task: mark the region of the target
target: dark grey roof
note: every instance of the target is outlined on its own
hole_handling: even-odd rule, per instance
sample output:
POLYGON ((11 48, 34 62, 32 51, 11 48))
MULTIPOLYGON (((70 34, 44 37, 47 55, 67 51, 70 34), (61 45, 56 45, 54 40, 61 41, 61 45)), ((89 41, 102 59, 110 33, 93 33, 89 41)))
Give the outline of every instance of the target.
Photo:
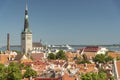
POLYGON ((51 72, 51 71, 48 73, 44 73, 41 75, 40 76, 40 77, 45 78, 55 78, 55 72, 51 72))
POLYGON ((42 43, 38 42, 33 42, 33 47, 43 47, 42 43))
POLYGON ((20 60, 23 56, 25 54, 17 54, 17 57, 16 55, 15 60, 20 60))
POLYGON ((27 32, 23 31, 21 34, 31 34, 33 33, 29 31, 27 32))

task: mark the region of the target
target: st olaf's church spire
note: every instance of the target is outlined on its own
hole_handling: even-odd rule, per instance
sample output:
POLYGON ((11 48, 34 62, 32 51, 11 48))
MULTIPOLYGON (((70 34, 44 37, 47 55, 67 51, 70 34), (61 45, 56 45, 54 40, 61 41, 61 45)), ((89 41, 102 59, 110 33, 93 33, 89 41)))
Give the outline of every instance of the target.
POLYGON ((29 51, 32 51, 32 33, 29 28, 28 14, 28 1, 26 0, 26 6, 25 11, 24 24, 24 29, 21 34, 21 51, 23 54, 27 54, 31 52, 29 51))
POLYGON ((26 0, 26 7, 25 12, 24 25, 24 31, 23 32, 27 33, 31 33, 29 28, 29 24, 28 15, 28 0, 26 0))

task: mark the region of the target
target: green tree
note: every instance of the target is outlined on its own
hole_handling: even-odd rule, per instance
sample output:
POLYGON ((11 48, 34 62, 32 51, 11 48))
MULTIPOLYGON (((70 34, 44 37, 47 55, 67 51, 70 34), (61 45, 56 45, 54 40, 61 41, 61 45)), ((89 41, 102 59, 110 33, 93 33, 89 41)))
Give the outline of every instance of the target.
POLYGON ((18 67, 21 69, 19 70, 23 70, 25 67, 23 63, 21 65, 20 63, 18 67))
POLYGON ((106 73, 102 72, 98 72, 100 73, 90 73, 82 74, 81 73, 80 80, 106 80, 107 76, 106 73))
POLYGON ((107 76, 108 75, 104 72, 100 72, 98 73, 99 79, 100 80, 106 80, 107 76))
POLYGON ((108 62, 113 61, 113 58, 110 56, 106 56, 105 61, 108 62))
POLYGON ((92 78, 91 73, 85 73, 87 74, 82 74, 80 79, 83 80, 92 80, 92 78))
POLYGON ((112 80, 116 80, 115 77, 116 76, 110 76, 109 79, 112 80))
POLYGON ((52 53, 49 53, 48 58, 48 59, 52 59, 55 60, 56 59, 56 55, 52 53))
POLYGON ((78 59, 77 64, 83 64, 88 63, 88 64, 92 63, 88 60, 79 60, 78 59))
POLYGON ((81 80, 86 80, 87 78, 88 77, 84 74, 81 74, 80 79, 81 80))
POLYGON ((60 50, 56 55, 56 59, 62 59, 67 60, 66 55, 65 57, 65 52, 62 50, 60 50))
POLYGON ((120 60, 120 56, 118 56, 117 55, 116 60, 120 60))
POLYGON ((6 80, 6 74, 5 70, 6 70, 5 66, 2 64, 0 64, 0 80, 6 80))
POLYGON ((7 80, 21 80, 22 78, 22 76, 20 68, 18 64, 19 63, 13 63, 13 62, 9 64, 7 68, 7 80))
POLYGON ((24 73, 24 77, 27 78, 33 77, 37 76, 37 72, 32 69, 29 67, 27 69, 26 67, 26 72, 24 73))
POLYGON ((21 52, 17 50, 12 50, 15 52, 19 54, 21 53, 21 52))
POLYGON ((91 75, 93 80, 98 80, 98 78, 99 78, 97 73, 92 73, 91 75))
POLYGON ((103 54, 97 54, 93 60, 96 62, 100 63, 104 63, 105 61, 105 57, 107 57, 103 54))
POLYGON ((98 54, 94 57, 96 58, 93 58, 93 61, 100 63, 105 63, 113 60, 113 58, 112 57, 107 55, 108 54, 98 54))

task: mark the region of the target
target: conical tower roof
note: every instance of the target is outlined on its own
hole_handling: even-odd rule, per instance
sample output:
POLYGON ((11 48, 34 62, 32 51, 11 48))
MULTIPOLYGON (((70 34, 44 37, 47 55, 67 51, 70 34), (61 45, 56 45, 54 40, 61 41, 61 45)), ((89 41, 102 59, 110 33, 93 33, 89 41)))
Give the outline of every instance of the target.
POLYGON ((24 31, 21 33, 31 33, 30 28, 29 30, 29 26, 28 13, 28 0, 26 0, 26 5, 25 12, 24 25, 24 31))

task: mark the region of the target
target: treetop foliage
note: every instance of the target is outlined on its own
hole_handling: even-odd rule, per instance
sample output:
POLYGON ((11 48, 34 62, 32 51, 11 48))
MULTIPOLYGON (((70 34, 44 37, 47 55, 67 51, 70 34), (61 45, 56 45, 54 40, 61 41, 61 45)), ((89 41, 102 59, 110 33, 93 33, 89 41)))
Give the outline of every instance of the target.
POLYGON ((67 60, 66 55, 65 57, 65 52, 62 50, 61 50, 55 54, 51 53, 49 53, 48 58, 49 59, 55 60, 56 59, 60 59, 67 60))

